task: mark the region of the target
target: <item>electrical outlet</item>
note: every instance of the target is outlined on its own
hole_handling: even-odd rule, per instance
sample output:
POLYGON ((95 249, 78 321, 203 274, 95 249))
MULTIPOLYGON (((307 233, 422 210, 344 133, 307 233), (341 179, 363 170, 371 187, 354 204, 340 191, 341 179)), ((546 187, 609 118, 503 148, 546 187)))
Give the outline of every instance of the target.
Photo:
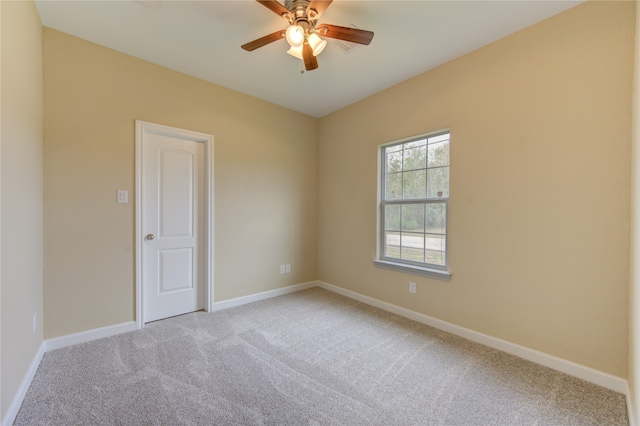
POLYGON ((416 283, 414 282, 409 282, 409 292, 413 294, 416 294, 416 283))
POLYGON ((32 332, 35 333, 37 328, 37 315, 38 314, 34 313, 32 319, 32 332))
POLYGON ((285 274, 286 272, 286 270, 285 265, 280 265, 280 274, 285 274))
POLYGON ((289 264, 287 264, 285 268, 286 273, 290 273, 291 271, 291 265, 289 264))

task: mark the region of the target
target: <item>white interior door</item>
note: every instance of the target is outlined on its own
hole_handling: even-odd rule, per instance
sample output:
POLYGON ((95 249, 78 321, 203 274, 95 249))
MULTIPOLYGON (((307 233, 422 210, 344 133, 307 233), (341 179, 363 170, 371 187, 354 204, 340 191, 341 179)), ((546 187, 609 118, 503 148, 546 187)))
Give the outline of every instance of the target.
POLYGON ((147 322, 204 309, 205 233, 205 215, 204 144, 179 132, 164 131, 147 131, 142 135, 141 148, 141 221, 138 230, 141 243, 141 272, 143 300, 143 322, 147 322))

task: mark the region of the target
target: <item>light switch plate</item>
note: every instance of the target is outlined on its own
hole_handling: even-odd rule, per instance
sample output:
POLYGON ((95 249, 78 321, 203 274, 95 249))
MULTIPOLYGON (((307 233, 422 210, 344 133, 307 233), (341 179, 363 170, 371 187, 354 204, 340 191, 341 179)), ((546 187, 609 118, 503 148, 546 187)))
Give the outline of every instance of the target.
POLYGON ((126 190, 117 190, 117 203, 128 203, 128 191, 126 190))

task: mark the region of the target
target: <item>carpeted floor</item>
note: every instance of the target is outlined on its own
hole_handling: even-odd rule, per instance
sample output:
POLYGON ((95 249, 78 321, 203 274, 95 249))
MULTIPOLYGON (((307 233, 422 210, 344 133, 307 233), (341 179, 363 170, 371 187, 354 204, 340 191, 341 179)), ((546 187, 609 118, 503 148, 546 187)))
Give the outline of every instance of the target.
POLYGON ((46 353, 16 419, 15 425, 302 425, 628 425, 624 396, 541 366, 363 304, 322 289, 316 288, 213 313, 198 312, 152 323, 138 331, 46 353))

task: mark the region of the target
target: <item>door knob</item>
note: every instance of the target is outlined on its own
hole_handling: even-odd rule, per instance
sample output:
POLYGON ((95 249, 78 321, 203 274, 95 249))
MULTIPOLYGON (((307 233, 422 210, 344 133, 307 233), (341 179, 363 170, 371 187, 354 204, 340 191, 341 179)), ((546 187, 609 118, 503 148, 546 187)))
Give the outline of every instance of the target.
POLYGON ((155 238, 153 234, 147 234, 145 238, 147 239, 145 240, 153 240, 155 238))

